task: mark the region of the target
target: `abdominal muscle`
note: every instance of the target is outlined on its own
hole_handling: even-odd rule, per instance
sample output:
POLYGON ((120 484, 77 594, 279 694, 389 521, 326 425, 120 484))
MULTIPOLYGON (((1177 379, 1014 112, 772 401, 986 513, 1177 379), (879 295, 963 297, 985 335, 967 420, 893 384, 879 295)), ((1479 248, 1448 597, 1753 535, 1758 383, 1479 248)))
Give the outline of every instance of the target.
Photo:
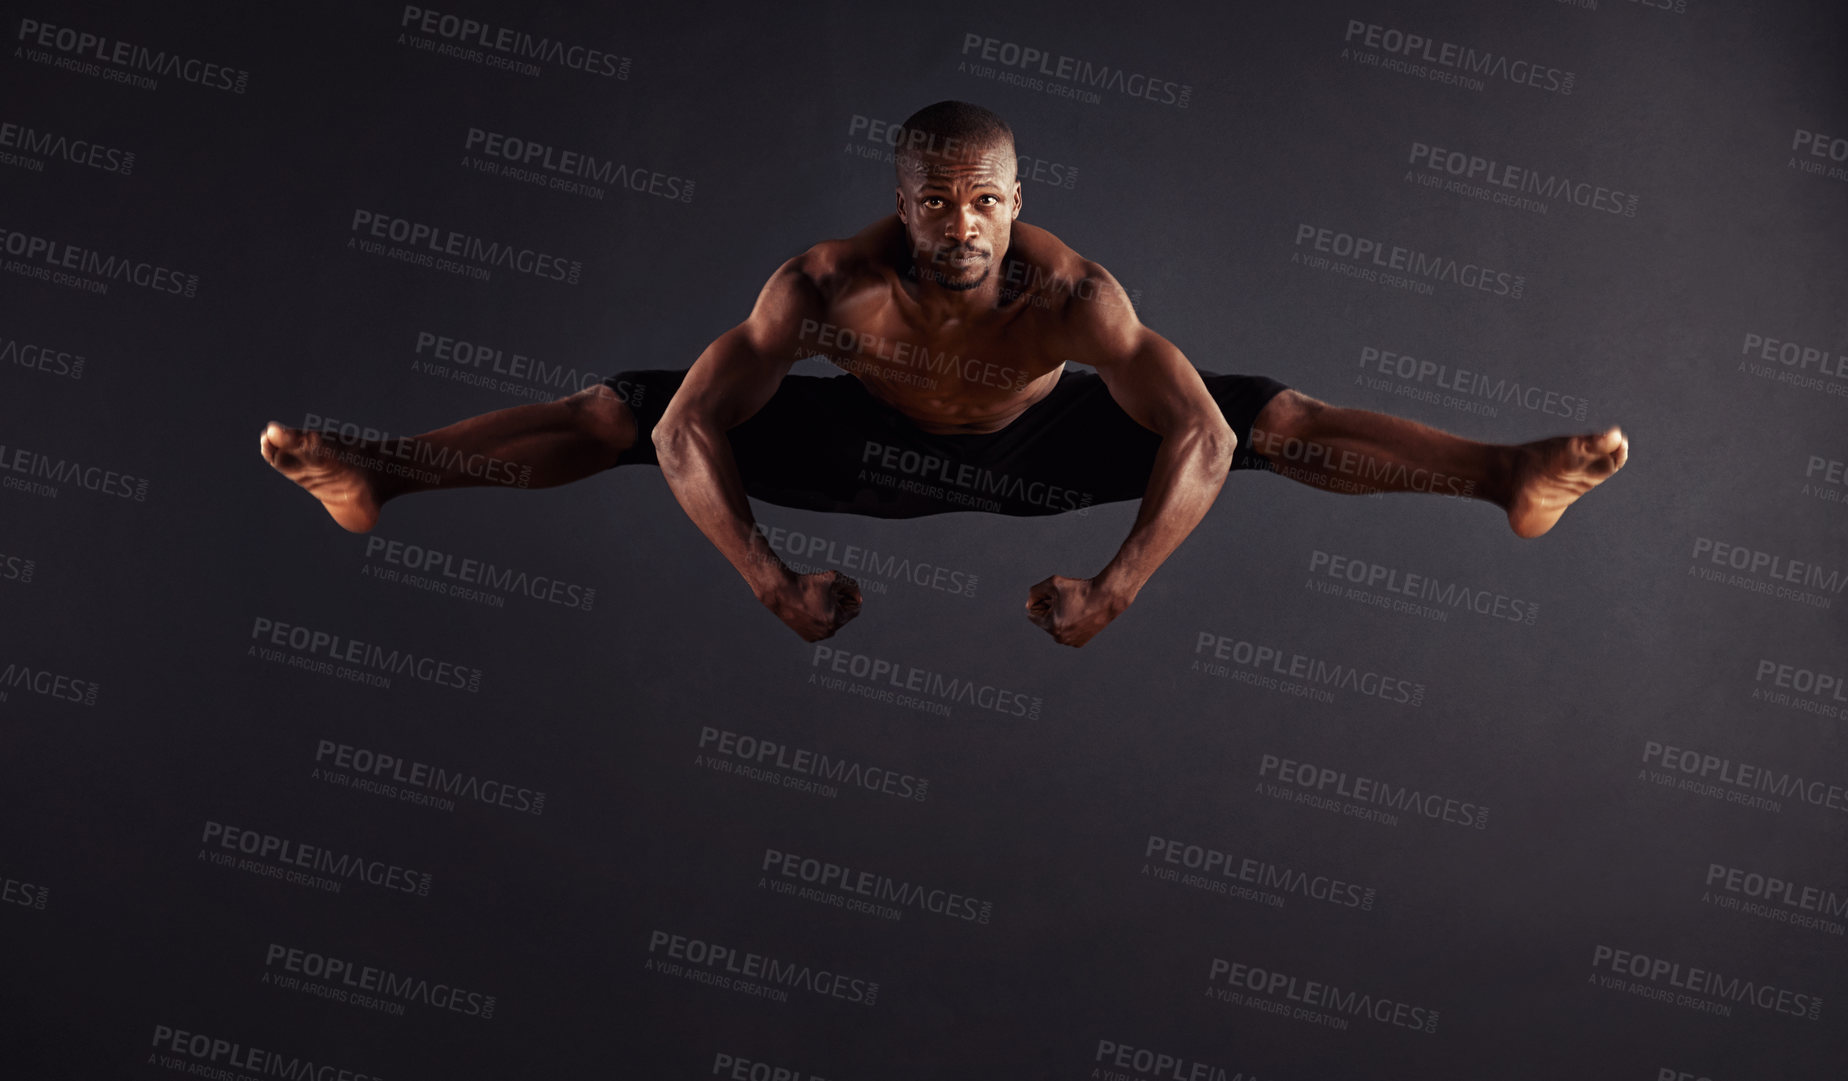
POLYGON ((995 368, 990 378, 1006 385, 989 385, 952 373, 931 374, 894 372, 891 376, 852 363, 837 365, 858 378, 874 397, 898 411, 922 430, 932 434, 976 434, 1000 431, 1052 391, 1065 367, 1062 362, 1037 375, 1017 368, 995 368))

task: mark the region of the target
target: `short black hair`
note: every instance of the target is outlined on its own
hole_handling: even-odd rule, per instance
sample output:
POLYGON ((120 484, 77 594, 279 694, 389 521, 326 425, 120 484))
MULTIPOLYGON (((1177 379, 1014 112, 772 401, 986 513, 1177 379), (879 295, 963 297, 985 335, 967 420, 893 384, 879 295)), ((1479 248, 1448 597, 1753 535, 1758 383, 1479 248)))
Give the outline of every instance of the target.
POLYGON ((922 157, 927 154, 954 156, 971 149, 1005 149, 1009 156, 1013 156, 1014 139, 1012 129, 1001 116, 983 107, 962 101, 947 100, 935 103, 917 111, 901 124, 901 136, 895 156, 895 165, 901 177, 907 172, 917 168, 922 157))

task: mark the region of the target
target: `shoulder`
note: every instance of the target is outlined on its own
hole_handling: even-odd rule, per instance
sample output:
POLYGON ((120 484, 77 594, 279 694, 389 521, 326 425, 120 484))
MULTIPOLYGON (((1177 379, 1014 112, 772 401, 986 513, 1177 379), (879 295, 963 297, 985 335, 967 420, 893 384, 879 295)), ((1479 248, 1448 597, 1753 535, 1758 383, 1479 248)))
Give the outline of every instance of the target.
POLYGON ((1025 275, 1033 282, 1069 281, 1083 275, 1089 262, 1049 230, 1017 220, 1014 224, 1010 247, 1009 258, 1021 264, 1025 275))
POLYGON ((814 245, 785 264, 777 273, 799 276, 823 296, 836 296, 856 286, 885 276, 895 270, 895 257, 904 250, 904 230, 893 214, 878 221, 850 237, 825 240, 814 245))
POLYGON ((1045 229, 1016 225, 1016 247, 1010 251, 1009 288, 1016 292, 1042 328, 1047 345, 1069 358, 1101 369, 1133 354, 1147 336, 1127 295, 1112 274, 1099 263, 1082 256, 1045 229))
POLYGON ((1017 223, 1006 272, 1009 289, 1030 296, 1033 306, 1091 325, 1098 321, 1134 320, 1134 312, 1123 289, 1111 273, 1097 261, 1087 259, 1050 232, 1036 226, 1017 223))
POLYGON ((880 269, 889 263, 890 229, 881 221, 851 237, 821 241, 783 263, 767 280, 753 309, 750 321, 753 335, 766 341, 782 335, 806 333, 825 320, 841 301, 890 275, 880 269))

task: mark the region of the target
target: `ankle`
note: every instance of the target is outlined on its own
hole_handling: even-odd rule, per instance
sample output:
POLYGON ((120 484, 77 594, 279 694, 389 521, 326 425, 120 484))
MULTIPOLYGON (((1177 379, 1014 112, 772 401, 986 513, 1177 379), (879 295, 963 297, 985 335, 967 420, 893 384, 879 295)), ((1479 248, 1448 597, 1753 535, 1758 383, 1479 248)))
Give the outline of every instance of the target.
POLYGON ((1533 452, 1527 444, 1514 445, 1491 445, 1487 457, 1482 497, 1505 510, 1510 510, 1520 488, 1533 452))

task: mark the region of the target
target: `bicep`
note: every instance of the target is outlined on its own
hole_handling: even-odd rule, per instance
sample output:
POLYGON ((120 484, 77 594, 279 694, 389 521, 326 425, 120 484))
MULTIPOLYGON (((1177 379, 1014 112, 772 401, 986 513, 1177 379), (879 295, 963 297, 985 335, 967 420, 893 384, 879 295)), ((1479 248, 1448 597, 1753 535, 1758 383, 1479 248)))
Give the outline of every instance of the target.
POLYGON ((804 335, 811 336, 823 310, 822 296, 813 281, 791 261, 774 274, 761 292, 749 318, 716 338, 691 366, 663 421, 703 421, 728 429, 750 418, 767 403, 797 358, 804 335))
POLYGON ((1141 426, 1162 435, 1191 427, 1224 425, 1224 417, 1197 370, 1177 348, 1158 333, 1138 323, 1115 337, 1109 348, 1098 351, 1093 364, 1117 404, 1141 426))

